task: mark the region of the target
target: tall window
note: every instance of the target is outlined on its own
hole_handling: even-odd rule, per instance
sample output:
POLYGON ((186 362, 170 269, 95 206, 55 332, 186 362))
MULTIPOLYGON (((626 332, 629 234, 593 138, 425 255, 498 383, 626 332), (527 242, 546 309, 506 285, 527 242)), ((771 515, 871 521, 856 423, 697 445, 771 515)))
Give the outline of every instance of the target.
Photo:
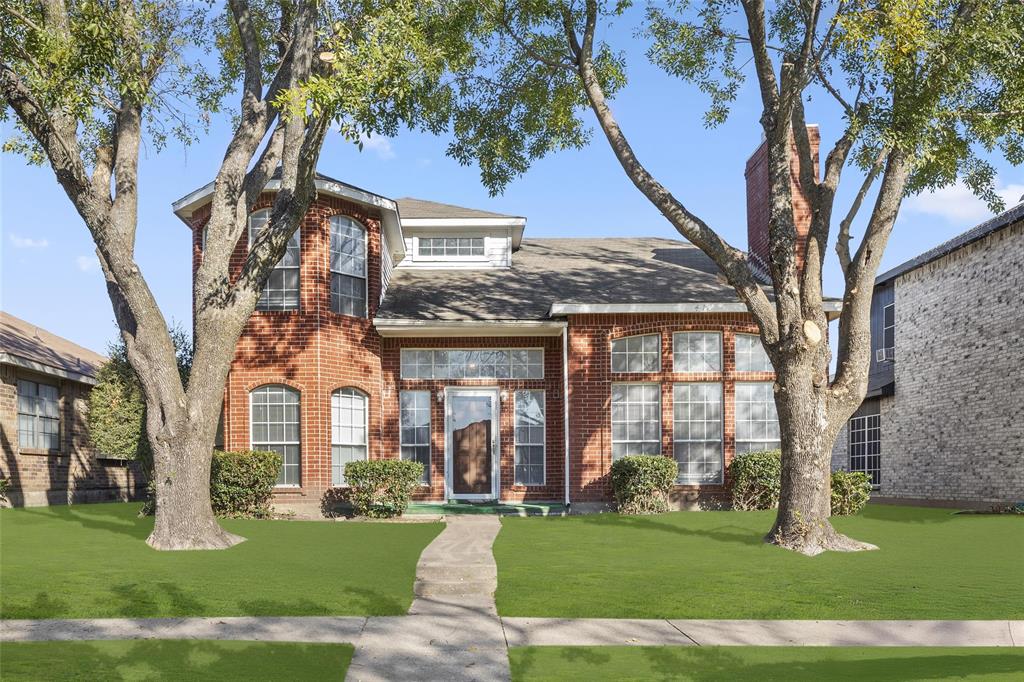
POLYGON ((612 353, 612 372, 659 372, 661 367, 661 339, 659 334, 627 337, 613 340, 611 345, 612 353))
POLYGON ((678 478, 679 483, 719 483, 723 482, 722 415, 722 385, 718 383, 687 383, 673 385, 673 453, 679 467, 678 478))
POLYGON ((431 434, 430 391, 402 391, 400 395, 400 437, 401 459, 420 462, 423 466, 423 474, 420 484, 429 485, 430 479, 431 434))
POLYGON ((716 372, 721 371, 721 334, 717 332, 678 332, 673 335, 673 342, 674 372, 716 372))
POLYGON ((484 237, 461 237, 457 238, 445 237, 418 238, 417 254, 420 256, 433 257, 481 257, 485 255, 484 237))
POLYGON ((895 304, 889 304, 883 307, 883 348, 888 349, 893 349, 895 344, 895 304))
POLYGON ((612 434, 612 459, 616 460, 626 455, 649 454, 661 454, 661 387, 657 384, 612 384, 611 416, 612 434))
POLYGON ((523 390, 515 392, 515 462, 514 481, 516 485, 543 485, 545 481, 545 392, 540 390, 523 390))
POLYGON ((330 218, 331 310, 337 313, 361 317, 367 317, 366 232, 362 225, 345 216, 336 215, 330 218))
POLYGON ((757 372, 773 372, 774 369, 766 352, 759 336, 750 334, 736 334, 735 339, 735 357, 736 371, 757 372))
POLYGON ((334 391, 331 398, 331 441, 332 445, 331 462, 332 485, 338 486, 346 484, 344 469, 349 462, 367 459, 367 396, 356 389, 347 388, 334 391))
POLYGON ((735 437, 737 454, 742 453, 775 449, 780 448, 780 436, 772 385, 770 382, 736 382, 735 387, 735 437))
POLYGON ((19 446, 27 449, 60 450, 59 392, 56 386, 19 379, 17 383, 18 433, 19 446))
MULTIPOLYGON (((300 228, 296 228, 288 242, 285 253, 269 276, 261 297, 256 306, 256 310, 297 310, 299 306, 300 276, 300 228)), ((262 209, 251 214, 249 218, 249 248, 266 227, 270 216, 270 209, 262 209)))
POLYGON ((876 486, 880 485, 880 461, 881 457, 880 438, 880 414, 852 417, 849 422, 849 456, 850 470, 863 472, 868 475, 872 484, 876 486))
POLYGON ((298 391, 282 385, 268 385, 253 390, 250 394, 250 424, 251 428, 250 441, 252 449, 276 452, 281 455, 283 461, 277 484, 281 486, 298 486, 300 482, 300 399, 298 391))

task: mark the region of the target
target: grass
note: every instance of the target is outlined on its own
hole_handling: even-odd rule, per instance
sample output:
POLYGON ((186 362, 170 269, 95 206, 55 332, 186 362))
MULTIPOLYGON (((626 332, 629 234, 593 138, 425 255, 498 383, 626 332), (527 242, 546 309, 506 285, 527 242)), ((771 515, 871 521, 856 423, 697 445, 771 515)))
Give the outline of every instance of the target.
POLYGON ((1019 681, 1024 671, 1024 651, 995 648, 825 648, 803 647, 646 647, 603 646, 599 647, 531 647, 510 649, 510 662, 513 682, 631 680, 671 680, 700 682, 723 680, 745 680, 799 682, 837 681, 841 680, 883 682, 954 679, 980 682, 1019 681))
POLYGON ((143 640, 139 641, 90 641, 3 643, 0 661, 0 677, 7 682, 45 679, 50 681, 79 680, 208 680, 212 681, 299 680, 343 680, 353 654, 353 647, 348 644, 329 644, 188 640, 143 640))
POLYGON ((222 526, 248 540, 225 551, 159 552, 144 544, 154 520, 137 516, 139 505, 118 503, 0 510, 0 618, 11 619, 207 616, 404 615, 412 601, 415 567, 422 549, 441 531, 441 523, 396 524, 345 522, 223 520, 222 526))
POLYGON ((880 551, 803 556, 763 543, 762 537, 773 521, 773 512, 683 512, 641 518, 608 514, 562 518, 504 518, 494 551, 498 567, 497 607, 506 616, 564 617, 781 619, 1024 619, 1024 518, 1017 516, 952 515, 949 510, 870 505, 857 516, 834 519, 834 525, 845 534, 879 545, 880 551))

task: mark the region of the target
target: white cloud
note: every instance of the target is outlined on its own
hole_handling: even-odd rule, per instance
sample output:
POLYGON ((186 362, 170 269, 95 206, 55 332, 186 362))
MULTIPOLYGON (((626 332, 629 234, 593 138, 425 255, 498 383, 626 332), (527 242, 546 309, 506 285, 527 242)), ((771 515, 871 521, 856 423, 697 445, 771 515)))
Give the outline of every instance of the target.
MULTIPOLYGON (((947 186, 933 192, 924 193, 907 199, 903 205, 906 210, 916 213, 940 217, 951 223, 979 223, 992 215, 986 204, 975 196, 967 186, 959 180, 956 184, 947 186)), ((997 184, 997 191, 1008 208, 1020 202, 1024 191, 1024 184, 1011 183, 1001 186, 997 184)))
POLYGON ((46 248, 49 244, 47 239, 40 239, 39 240, 28 237, 24 237, 14 234, 10 234, 10 240, 14 247, 19 249, 32 248, 46 248))
POLYGON ((99 269, 99 261, 95 255, 81 255, 76 257, 75 261, 80 271, 85 272, 90 272, 99 269))
POLYGON ((359 141, 363 144, 363 149, 375 152, 378 158, 382 160, 389 160, 395 158, 396 155, 389 139, 382 136, 370 136, 366 134, 362 134, 359 141))

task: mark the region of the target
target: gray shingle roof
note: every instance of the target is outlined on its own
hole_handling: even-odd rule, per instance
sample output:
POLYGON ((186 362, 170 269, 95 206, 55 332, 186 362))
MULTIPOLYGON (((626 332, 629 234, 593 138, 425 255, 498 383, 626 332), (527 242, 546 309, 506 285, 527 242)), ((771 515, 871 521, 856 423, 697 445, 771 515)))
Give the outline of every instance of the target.
POLYGON ((518 217, 487 211, 431 201, 408 197, 404 197, 395 200, 398 205, 400 216, 404 219, 431 218, 511 218, 518 217))
POLYGON ((5 312, 0 312, 0 352, 71 373, 94 377, 98 369, 107 360, 104 356, 5 312))
POLYGON ((627 304, 653 303, 738 302, 738 298, 712 261, 696 247, 684 241, 659 238, 599 238, 595 239, 524 239, 510 269, 478 270, 438 270, 396 269, 377 317, 384 319, 454 320, 546 320, 551 303, 627 304))

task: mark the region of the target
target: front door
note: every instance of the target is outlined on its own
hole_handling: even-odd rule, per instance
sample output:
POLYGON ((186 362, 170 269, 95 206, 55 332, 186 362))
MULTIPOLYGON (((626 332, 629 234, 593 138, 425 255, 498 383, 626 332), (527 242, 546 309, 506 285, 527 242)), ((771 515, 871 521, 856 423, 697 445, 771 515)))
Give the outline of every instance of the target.
POLYGON ((495 390, 459 390, 449 389, 447 397, 447 468, 450 497, 460 499, 494 499, 497 495, 495 466, 497 450, 498 421, 497 416, 498 396, 495 390))

